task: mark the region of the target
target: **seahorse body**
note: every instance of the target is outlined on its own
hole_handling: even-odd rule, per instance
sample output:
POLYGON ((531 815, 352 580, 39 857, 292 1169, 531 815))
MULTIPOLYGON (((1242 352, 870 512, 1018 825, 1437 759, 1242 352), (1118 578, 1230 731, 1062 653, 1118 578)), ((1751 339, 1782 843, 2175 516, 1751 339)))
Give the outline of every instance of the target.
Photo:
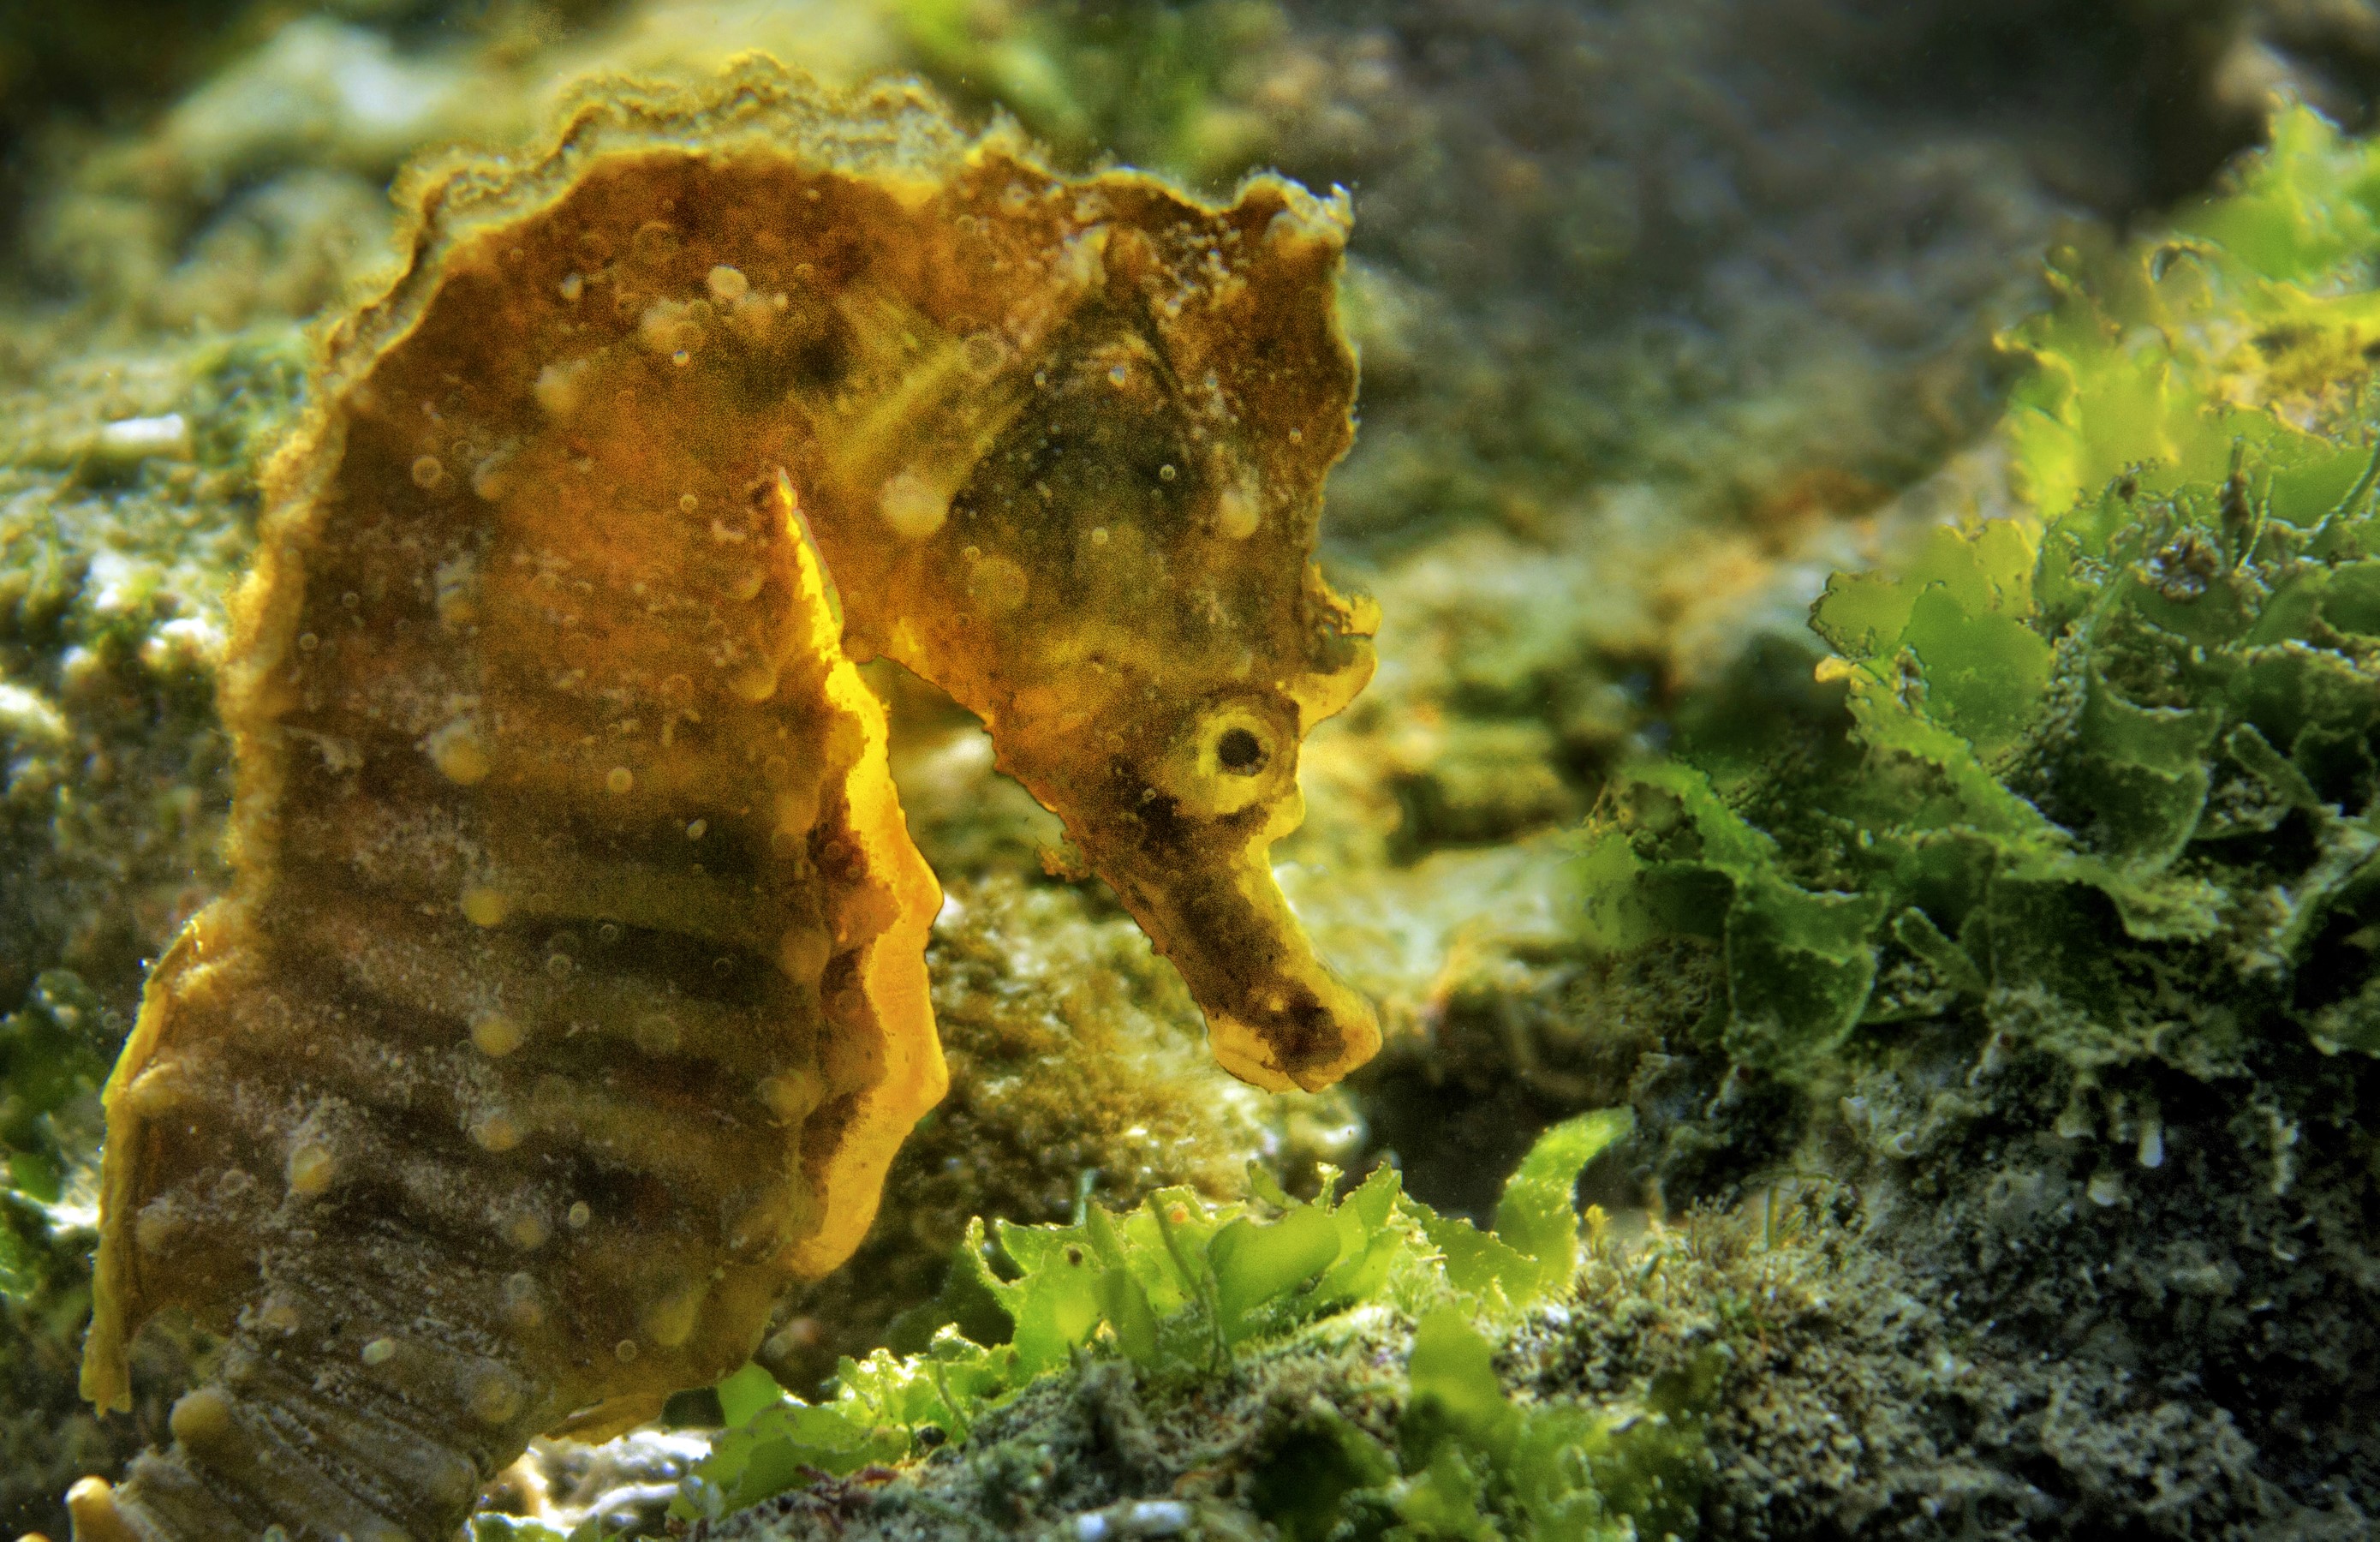
POLYGON ((1134 174, 1056 178, 1003 136, 968 141, 912 90, 838 103, 757 60, 698 97, 618 90, 584 106, 546 157, 427 175, 409 272, 334 337, 311 424, 272 467, 261 555, 240 597, 222 707, 237 751, 233 884, 160 962, 109 1091, 104 1210, 86 1394, 122 1406, 129 1335, 171 1306, 228 1336, 214 1377, 175 1406, 172 1448, 77 1496, 79 1536, 446 1537, 483 1483, 540 1430, 622 1427, 747 1357, 782 1286, 835 1267, 866 1232, 892 1151, 944 1086, 921 963, 938 890, 907 838, 884 764, 884 722, 851 656, 889 653, 986 717, 1004 764, 1049 804, 1190 981, 1227 1066, 1267 1086, 1323 1085, 1372 1051, 1370 1014, 1318 964, 1263 866, 1269 841, 1296 822, 1296 744, 1369 673, 1368 645, 1310 563, 1321 475, 1346 445, 1354 374, 1330 307, 1344 220, 1288 184, 1260 179, 1219 211, 1134 174))

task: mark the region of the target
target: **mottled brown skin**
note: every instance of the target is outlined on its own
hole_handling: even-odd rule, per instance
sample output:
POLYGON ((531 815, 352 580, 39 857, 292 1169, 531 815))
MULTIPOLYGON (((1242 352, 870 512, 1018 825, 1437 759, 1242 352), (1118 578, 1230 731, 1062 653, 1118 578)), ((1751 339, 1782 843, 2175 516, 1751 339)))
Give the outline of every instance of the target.
POLYGON ((115 1079, 88 1396, 120 1405, 128 1340, 156 1311, 179 1307, 230 1337, 215 1378, 176 1407, 173 1449, 75 1497, 79 1536, 445 1537, 480 1484, 541 1430, 620 1427, 747 1357, 783 1284, 835 1267, 867 1230, 892 1150, 944 1085, 920 957, 939 893, 905 832, 856 658, 889 654, 985 717, 1005 765, 1052 808, 1192 986, 1224 1065, 1267 1087, 1322 1087, 1373 1052, 1370 1012, 1321 967, 1270 880, 1265 848, 1297 821, 1297 743, 1369 674, 1368 643, 1311 564, 1320 480, 1349 437, 1353 365, 1331 312, 1342 220, 1296 188, 1266 179, 1213 211, 1133 173, 1060 181, 1003 139, 968 142, 908 91, 835 103, 756 61, 698 99, 615 91, 586 107, 542 162, 463 164, 425 177, 410 271, 334 337, 310 429, 275 461, 262 556, 241 598, 223 710, 238 749, 233 885, 161 962, 115 1079))

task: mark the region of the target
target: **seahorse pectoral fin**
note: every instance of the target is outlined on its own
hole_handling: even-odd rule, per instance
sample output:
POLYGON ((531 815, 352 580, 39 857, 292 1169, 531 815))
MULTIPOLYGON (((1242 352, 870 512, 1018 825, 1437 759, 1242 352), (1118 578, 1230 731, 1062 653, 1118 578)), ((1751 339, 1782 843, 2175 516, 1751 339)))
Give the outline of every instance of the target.
POLYGON ((817 468, 863 517, 880 516, 883 525, 868 533, 880 542, 913 538, 928 509, 937 527, 966 477, 1016 415, 1030 394, 1029 370, 1018 364, 1013 346, 985 332, 958 335, 881 289, 846 297, 838 308, 851 356, 846 376, 832 394, 790 398, 811 427, 817 468))

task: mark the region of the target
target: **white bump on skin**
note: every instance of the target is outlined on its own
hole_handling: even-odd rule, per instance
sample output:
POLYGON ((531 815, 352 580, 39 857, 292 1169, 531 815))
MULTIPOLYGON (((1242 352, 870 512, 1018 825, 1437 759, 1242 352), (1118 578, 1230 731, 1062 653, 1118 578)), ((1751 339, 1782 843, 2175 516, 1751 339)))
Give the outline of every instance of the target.
POLYGON ((905 470, 893 476, 883 485, 879 497, 880 511, 896 534, 905 540, 921 540, 937 532, 946 521, 949 510, 948 499, 917 473, 905 470))

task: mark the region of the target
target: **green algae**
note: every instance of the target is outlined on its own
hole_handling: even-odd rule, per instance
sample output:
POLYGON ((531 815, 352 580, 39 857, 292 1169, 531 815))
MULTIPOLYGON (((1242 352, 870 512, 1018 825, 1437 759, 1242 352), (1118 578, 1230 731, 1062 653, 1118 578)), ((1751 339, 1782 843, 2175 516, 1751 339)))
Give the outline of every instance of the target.
MULTIPOLYGON (((1688 1529, 1702 1452, 1697 1416, 1712 1401, 1717 1365, 1660 1382, 1628 1418, 1572 1398, 1513 1402, 1494 1369, 1492 1345, 1475 1322, 1496 1329, 1569 1292, 1585 1246, 1572 1193, 1580 1172, 1629 1127, 1625 1114, 1598 1113, 1564 1123, 1542 1136, 1507 1184, 1492 1233, 1404 1196, 1395 1171, 1382 1166, 1342 1197, 1301 1203, 1257 1173, 1255 1203, 1210 1206, 1187 1190, 1160 1191, 1127 1213, 1089 1203, 1071 1225, 973 1227, 940 1300, 946 1321, 919 1353, 844 1362, 833 1400, 816 1405, 783 1396, 767 1374, 750 1366, 716 1389, 728 1427, 682 1492, 679 1514, 713 1521, 815 1481, 965 1448, 975 1431, 1047 1380, 1090 1380, 1109 1363, 1147 1397, 1247 1376, 1251 1357, 1290 1353, 1348 1312, 1389 1305, 1412 1322, 1402 1412, 1385 1440, 1323 1406, 1310 1406, 1278 1435, 1250 1478, 1248 1511, 1291 1536, 1616 1538, 1688 1529)), ((491 1520, 489 1535, 519 1535, 518 1525, 491 1520)))
MULTIPOLYGON (((1120 1355, 1143 1376, 1177 1382, 1226 1374, 1241 1347, 1287 1337, 1311 1321, 1379 1301, 1424 1310, 1435 1300, 1469 1314, 1505 1317, 1560 1293, 1577 1268, 1581 1229, 1572 1193, 1584 1166, 1627 1130, 1625 1114, 1591 1114, 1546 1133, 1507 1184, 1495 1232, 1483 1233, 1404 1196, 1396 1172, 1382 1166, 1340 1198, 1333 1172, 1317 1199, 1303 1203, 1255 1167, 1255 1201, 1210 1204, 1188 1188, 1160 1189, 1127 1212, 1087 1202, 1071 1224, 971 1223, 937 1301, 897 1324, 893 1339, 929 1340, 907 1356, 883 1350, 840 1366, 836 1397, 821 1405, 768 1396, 731 1427, 687 1492, 690 1513, 713 1516, 781 1492, 807 1467, 837 1475, 962 1439, 991 1409, 1087 1352, 1120 1355)), ((744 1407, 769 1390, 747 1371, 719 1389, 722 1409, 744 1407)))
MULTIPOLYGON (((1112 1344, 1101 1343, 983 1415, 961 1440, 928 1439, 923 1457, 808 1480, 757 1505, 690 1526, 696 1537, 792 1537, 833 1532, 868 1542, 985 1535, 1161 1535, 1172 1527, 1227 1537, 1604 1536, 1782 1537, 1811 1535, 1826 1516, 1992 1513, 2023 1497, 1961 1450, 1956 1431, 1975 1425, 2010 1386, 1919 1279, 1857 1241, 1842 1190, 1789 1186, 1768 1205, 1729 1215, 1703 1211, 1623 1239, 1618 1222, 1589 1232, 1575 1279, 1551 1299, 1466 1327, 1439 1319, 1415 1364, 1416 1317, 1378 1306, 1358 1307, 1235 1349, 1232 1375, 1177 1384, 1144 1373, 1112 1344)), ((540 1522, 485 1515, 482 1536, 552 1537, 540 1522)), ((776 1395, 757 1384, 748 1409, 776 1395)))
POLYGON ((2361 987, 2367 976, 2376 771, 2364 744, 2380 722, 2369 602, 2380 536, 2360 403, 2376 314, 2362 282, 2380 249, 2372 155, 2301 110, 2278 119, 2273 150, 2164 243, 2107 258, 2046 317, 2012 336, 2039 364, 2012 401, 2007 434, 2015 467, 2051 516, 1940 530, 1899 571, 1836 577, 1812 610, 1812 626, 1834 651, 1817 674, 1845 690, 1843 737, 1764 764, 1685 754, 1623 772, 1591 828, 1580 866, 1584 926, 1596 946, 1622 951, 1659 936, 1702 935, 1721 948, 1729 1000, 1708 1028, 1737 1062, 1808 1083, 1831 1074, 1854 1034, 1973 1003, 2010 1040, 2050 1042, 2080 1067, 2154 1055, 2209 1071, 2234 1061, 2247 1025, 2290 1020, 2325 1047, 2380 1050, 2361 987))

